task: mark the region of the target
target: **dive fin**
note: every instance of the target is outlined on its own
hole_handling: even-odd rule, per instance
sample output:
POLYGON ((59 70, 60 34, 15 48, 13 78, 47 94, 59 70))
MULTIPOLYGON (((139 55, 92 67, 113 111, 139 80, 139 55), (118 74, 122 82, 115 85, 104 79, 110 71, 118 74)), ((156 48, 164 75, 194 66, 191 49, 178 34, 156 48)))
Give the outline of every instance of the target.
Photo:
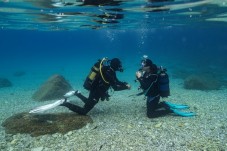
POLYGON ((178 104, 176 104, 164 101, 166 102, 164 103, 172 109, 187 109, 190 107, 188 105, 178 104))
POLYGON ((56 107, 62 104, 67 100, 63 99, 60 99, 62 100, 57 100, 56 102, 42 106, 36 108, 29 111, 29 113, 38 113, 51 109, 56 107))
POLYGON ((177 110, 172 110, 174 113, 180 116, 187 117, 195 116, 196 114, 193 112, 184 112, 177 110))

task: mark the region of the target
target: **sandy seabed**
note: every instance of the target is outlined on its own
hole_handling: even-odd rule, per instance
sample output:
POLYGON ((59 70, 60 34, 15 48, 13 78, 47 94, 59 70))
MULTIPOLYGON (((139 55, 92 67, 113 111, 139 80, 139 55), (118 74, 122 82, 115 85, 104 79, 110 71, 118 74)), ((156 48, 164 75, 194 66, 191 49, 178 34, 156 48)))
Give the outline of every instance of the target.
MULTIPOLYGON (((71 131, 66 134, 62 134, 58 133, 50 135, 45 135, 36 137, 32 137, 28 134, 20 134, 14 135, 5 133, 4 127, 0 126, 0 150, 7 151, 76 151, 84 150, 91 151, 103 150, 124 151, 128 150, 155 151, 191 151, 227 151, 227 102, 226 98, 227 90, 208 91, 188 90, 183 89, 182 80, 172 80, 171 87, 171 96, 166 100, 180 104, 186 104, 190 106, 190 111, 196 112, 197 116, 193 117, 184 117, 176 116, 171 114, 167 116, 152 119, 146 118, 146 101, 143 96, 134 96, 138 92, 136 86, 129 90, 111 93, 111 97, 110 101, 100 101, 89 114, 92 118, 94 122, 78 130, 71 131)), ((15 114, 23 112, 28 112, 31 108, 43 105, 47 102, 35 102, 30 99, 35 90, 31 88, 5 88, 0 91, 1 112, 0 119, 1 123, 9 117, 15 114)), ((63 107, 58 107, 46 113, 71 112, 63 107)), ((82 105, 81 101, 75 97, 74 102, 82 105)), ((86 95, 86 91, 81 88, 82 93, 86 95)))

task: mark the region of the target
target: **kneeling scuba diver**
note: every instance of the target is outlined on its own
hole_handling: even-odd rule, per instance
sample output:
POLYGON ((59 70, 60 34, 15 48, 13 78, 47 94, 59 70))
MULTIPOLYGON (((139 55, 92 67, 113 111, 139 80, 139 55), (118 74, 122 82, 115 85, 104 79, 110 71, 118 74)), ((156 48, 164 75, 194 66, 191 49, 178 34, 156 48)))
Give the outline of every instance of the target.
POLYGON ((147 109, 147 115, 149 118, 153 118, 166 115, 167 114, 171 113, 175 113, 176 115, 188 117, 193 116, 196 114, 192 112, 183 112, 179 110, 183 109, 187 109, 190 107, 186 105, 179 105, 164 101, 160 103, 160 97, 165 98, 169 96, 170 94, 169 83, 169 79, 168 75, 163 67, 158 68, 149 58, 148 60, 148 56, 144 55, 142 60, 141 63, 141 68, 136 73, 136 77, 140 84, 140 88, 144 91, 140 93, 137 95, 141 95, 144 94, 147 98, 147 103, 146 101, 147 109))

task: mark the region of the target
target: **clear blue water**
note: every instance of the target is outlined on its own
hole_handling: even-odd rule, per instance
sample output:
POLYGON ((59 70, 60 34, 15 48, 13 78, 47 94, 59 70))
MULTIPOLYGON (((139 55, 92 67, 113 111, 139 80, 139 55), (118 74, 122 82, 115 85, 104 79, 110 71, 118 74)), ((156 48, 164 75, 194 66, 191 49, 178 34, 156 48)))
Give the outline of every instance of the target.
POLYGON ((139 67, 140 58, 143 54, 147 54, 156 64, 166 66, 175 78, 186 78, 182 75, 196 73, 209 74, 219 79, 226 87, 227 47, 227 10, 225 1, 218 1, 214 2, 205 0, 190 0, 186 1, 181 0, 158 2, 130 1, 112 1, 108 3, 92 4, 87 4, 77 1, 20 1, 22 2, 4 0, 0 2, 0 59, 0 77, 10 77, 15 71, 24 71, 32 73, 60 73, 64 75, 73 74, 80 76, 79 81, 86 75, 93 63, 98 59, 106 56, 110 58, 118 57, 122 60, 125 70, 125 75, 134 79, 134 73, 139 67), (185 73, 180 76, 179 72, 185 73))
MULTIPOLYGON (((83 83, 92 66, 99 58, 106 57, 112 58, 116 57, 121 58, 124 69, 124 73, 117 73, 120 80, 128 82, 133 88, 128 91, 110 93, 112 99, 108 102, 100 103, 89 113, 94 120, 94 125, 88 126, 84 130, 63 135, 53 135, 35 138, 31 138, 26 135, 7 135, 4 127, 0 126, 0 150, 107 150, 146 150, 150 148, 154 150, 226 150, 226 121, 227 59, 227 0, 154 0, 145 1, 139 0, 85 0, 86 3, 79 0, 0 0, 0 78, 6 78, 12 82, 13 86, 0 88, 0 124, 9 117, 18 113, 25 112, 48 103, 33 101, 32 96, 48 78, 54 74, 61 74, 67 79, 75 90, 77 89, 87 96, 87 92, 83 87, 83 83), (135 73, 140 67, 140 60, 145 53, 153 62, 167 68, 170 79, 171 96, 167 101, 179 104, 186 104, 190 106, 189 111, 195 112, 198 116, 191 118, 185 118, 174 116, 168 116, 153 120, 147 119, 145 110, 146 103, 143 97, 134 97, 138 92, 138 83, 134 83, 135 73), (220 89, 209 91, 187 90, 183 88, 184 79, 193 74, 212 78, 221 84, 220 89), (17 72, 26 73, 22 76, 14 76, 17 72)), ((66 112, 65 108, 59 107, 49 112, 66 112)), ((75 104, 83 102, 75 99, 75 104)))

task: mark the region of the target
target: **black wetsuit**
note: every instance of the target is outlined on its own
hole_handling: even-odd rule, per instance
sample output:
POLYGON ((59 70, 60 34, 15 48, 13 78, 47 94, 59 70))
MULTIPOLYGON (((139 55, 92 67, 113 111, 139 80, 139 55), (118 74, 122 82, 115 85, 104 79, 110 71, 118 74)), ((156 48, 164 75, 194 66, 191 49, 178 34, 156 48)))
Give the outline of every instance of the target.
POLYGON ((138 78, 138 80, 140 83, 141 87, 144 91, 146 96, 147 96, 147 103, 146 101, 147 109, 147 117, 151 118, 160 117, 158 116, 163 116, 171 112, 172 112, 167 105, 163 102, 159 102, 160 100, 159 88, 158 83, 158 77, 157 73, 154 74, 145 72, 143 76, 140 78, 138 78), (162 108, 164 109, 161 109, 162 108))
POLYGON ((85 103, 83 107, 78 106, 68 102, 63 103, 62 106, 64 106, 77 113, 82 115, 86 115, 98 102, 100 99, 103 100, 108 99, 109 95, 108 94, 108 90, 110 87, 110 86, 116 91, 118 91, 128 89, 128 88, 126 85, 127 83, 119 81, 116 76, 116 74, 114 70, 109 66, 104 66, 102 69, 103 76, 105 80, 104 82, 103 78, 100 76, 95 82, 95 83, 91 89, 89 95, 89 97, 87 98, 80 93, 78 93, 74 94, 78 97, 85 103), (105 82, 106 80, 108 83, 105 82))

